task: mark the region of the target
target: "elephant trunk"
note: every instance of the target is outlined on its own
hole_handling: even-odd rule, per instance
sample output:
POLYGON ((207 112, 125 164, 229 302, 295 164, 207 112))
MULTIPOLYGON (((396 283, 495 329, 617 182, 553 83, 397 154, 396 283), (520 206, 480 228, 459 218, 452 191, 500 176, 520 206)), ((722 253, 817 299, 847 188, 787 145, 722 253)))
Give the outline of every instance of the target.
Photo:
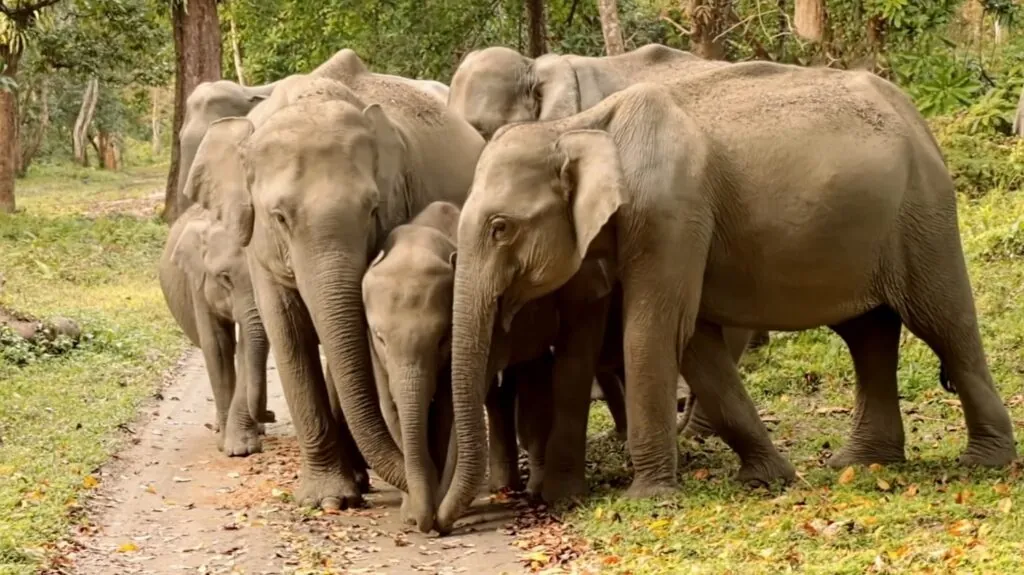
POLYGON ((397 376, 392 381, 400 422, 409 499, 408 517, 414 519, 419 530, 427 534, 433 527, 438 482, 436 469, 429 452, 427 421, 431 400, 430 391, 432 386, 428 384, 428 378, 433 376, 431 371, 418 366, 399 366, 393 369, 389 368, 389 372, 397 376))
POLYGON ((457 454, 457 461, 451 487, 446 494, 439 508, 436 525, 439 532, 446 533, 471 503, 484 478, 487 439, 486 439, 483 408, 487 383, 487 370, 496 306, 496 302, 488 298, 481 288, 476 286, 470 265, 462 265, 457 266, 454 287, 452 337, 452 393, 457 454))
POLYGON ((300 292, 308 306, 327 359, 346 421, 359 449, 370 465, 384 481, 403 491, 407 491, 402 454, 388 431, 375 394, 366 330, 365 314, 362 301, 361 279, 365 268, 365 257, 326 251, 318 256, 310 283, 299 281, 300 292))
POLYGON ((240 336, 246 340, 245 372, 247 379, 246 383, 247 402, 248 410, 252 419, 257 422, 268 422, 266 377, 267 373, 267 361, 269 353, 269 341, 254 300, 242 317, 240 328, 240 336))

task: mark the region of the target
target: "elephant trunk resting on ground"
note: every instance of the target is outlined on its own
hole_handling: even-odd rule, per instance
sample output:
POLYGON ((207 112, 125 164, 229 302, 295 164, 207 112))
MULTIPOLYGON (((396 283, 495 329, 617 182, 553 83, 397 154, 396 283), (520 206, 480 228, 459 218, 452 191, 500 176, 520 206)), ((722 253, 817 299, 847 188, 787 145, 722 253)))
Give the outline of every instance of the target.
POLYGON ((302 503, 331 507, 356 503, 360 496, 339 452, 338 429, 320 366, 317 342, 322 343, 344 416, 363 454, 383 480, 406 490, 403 457, 386 427, 374 391, 361 294, 362 275, 379 242, 393 229, 436 199, 461 204, 467 194, 483 139, 466 123, 452 114, 433 96, 401 79, 370 73, 352 50, 343 50, 320 68, 344 80, 335 90, 312 89, 258 124, 247 118, 222 119, 217 130, 225 155, 213 155, 212 172, 234 171, 234 175, 215 186, 204 186, 205 201, 254 255, 253 280, 303 454, 302 483, 295 497, 302 503))
POLYGON ((262 450, 258 434, 258 422, 274 422, 274 414, 266 409, 266 365, 269 349, 267 337, 257 309, 244 251, 232 235, 199 206, 192 206, 172 226, 159 266, 161 288, 173 316, 192 343, 202 350, 213 392, 217 413, 218 447, 228 455, 247 455, 262 450), (236 342, 236 324, 239 336, 236 342))
POLYGON ((617 93, 590 109, 560 121, 520 124, 498 131, 482 155, 460 220, 452 337, 452 387, 459 458, 452 485, 439 508, 437 523, 443 530, 462 514, 482 476, 483 404, 488 345, 494 320, 506 322, 527 302, 560 290, 595 264, 607 270, 603 281, 621 284, 630 453, 636 470, 630 496, 648 496, 672 492, 676 486, 677 450, 674 431, 675 380, 680 369, 722 437, 742 458, 740 478, 764 481, 793 476, 793 468, 774 448, 725 348, 722 325, 791 331, 830 325, 849 345, 857 373, 858 401, 852 438, 836 459, 850 461, 902 460, 904 439, 895 381, 900 328, 905 325, 935 350, 962 402, 969 435, 963 463, 1003 466, 1017 457, 1011 422, 995 388, 986 363, 958 230, 954 187, 934 137, 905 94, 890 83, 871 74, 752 62, 723 66, 660 84, 639 84, 617 93))

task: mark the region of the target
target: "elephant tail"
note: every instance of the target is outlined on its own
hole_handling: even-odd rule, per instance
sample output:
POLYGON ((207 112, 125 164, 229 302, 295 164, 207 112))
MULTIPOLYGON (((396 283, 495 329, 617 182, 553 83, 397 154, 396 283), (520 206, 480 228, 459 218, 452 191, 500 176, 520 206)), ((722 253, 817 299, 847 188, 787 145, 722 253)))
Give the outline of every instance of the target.
POLYGON ((943 389, 951 393, 956 393, 956 388, 954 384, 950 380, 948 372, 944 363, 940 363, 939 378, 939 382, 943 389))

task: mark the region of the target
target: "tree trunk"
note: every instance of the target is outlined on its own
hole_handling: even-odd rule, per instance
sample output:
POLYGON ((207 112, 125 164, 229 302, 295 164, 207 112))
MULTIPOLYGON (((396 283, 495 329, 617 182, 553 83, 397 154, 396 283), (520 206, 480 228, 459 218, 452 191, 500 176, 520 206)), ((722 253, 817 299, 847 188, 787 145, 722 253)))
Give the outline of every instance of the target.
POLYGON ((98 147, 98 155, 101 168, 113 171, 118 170, 120 166, 119 151, 117 147, 115 134, 100 130, 97 135, 98 147))
POLYGON ((822 41, 824 29, 824 8, 822 0, 795 0, 794 15, 794 28, 797 35, 811 42, 817 43, 822 41))
POLYGON ((547 52, 546 43, 546 29, 544 11, 543 0, 526 0, 526 7, 528 18, 529 57, 535 58, 547 52))
POLYGON ((1019 137, 1024 137, 1024 91, 1023 89, 1019 98, 1015 116, 1012 127, 1013 134, 1019 137))
POLYGON ((31 134, 19 139, 21 147, 17 174, 19 178, 25 176, 30 165, 39 151, 50 125, 49 91, 48 80, 44 75, 41 80, 38 93, 40 108, 38 124, 31 134))
POLYGON ((75 162, 88 167, 88 158, 86 145, 89 129, 92 123, 99 95, 98 79, 94 77, 88 80, 82 99, 79 112, 75 122, 72 135, 73 143, 73 154, 75 162))
POLYGON ((690 47, 692 51, 702 58, 713 60, 724 60, 726 56, 726 44, 727 34, 733 15, 732 0, 687 0, 685 12, 691 24, 690 47))
POLYGON ((238 83, 244 86, 246 85, 242 60, 242 55, 236 27, 234 16, 229 16, 229 31, 232 48, 234 65, 238 83))
MULTIPOLYGON (((15 92, 0 88, 0 212, 11 213, 15 210, 15 182, 17 163, 18 119, 17 96, 15 92)), ((16 77, 21 54, 16 51, 12 51, 8 45, 0 43, 0 60, 5 64, 2 75, 13 81, 16 77)))
POLYGON ((598 0, 598 6, 607 56, 623 54, 625 49, 619 18, 616 0, 598 0))
POLYGON ((156 157, 160 155, 162 151, 161 124, 160 103, 161 92, 160 88, 154 87, 150 90, 151 106, 151 151, 153 156, 156 157))
POLYGON ((164 218, 169 224, 179 216, 178 193, 178 177, 180 157, 179 132, 183 124, 186 100, 196 86, 204 81, 215 81, 221 79, 221 38, 216 0, 176 0, 172 5, 172 20, 176 59, 176 72, 171 157, 165 196, 164 218))

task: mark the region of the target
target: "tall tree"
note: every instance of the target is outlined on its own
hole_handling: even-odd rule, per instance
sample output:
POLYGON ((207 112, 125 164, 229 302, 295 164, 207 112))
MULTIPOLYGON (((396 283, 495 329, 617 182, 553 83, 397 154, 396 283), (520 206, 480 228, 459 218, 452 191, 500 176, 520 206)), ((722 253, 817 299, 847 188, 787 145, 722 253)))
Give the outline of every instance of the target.
POLYGON ((687 0, 685 11, 691 23, 691 31, 690 39, 691 49, 698 55, 706 59, 719 60, 725 59, 727 34, 733 15, 732 0, 687 0))
POLYGON ((169 224, 179 216, 179 185, 185 182, 179 182, 180 144, 178 134, 183 123, 187 97, 201 82, 218 80, 222 78, 221 61, 221 36, 216 0, 172 0, 172 23, 175 49, 176 69, 171 161, 165 193, 165 204, 163 217, 169 224))
POLYGON ((26 32, 36 25, 39 10, 57 3, 62 0, 37 0, 30 2, 21 2, 17 0, 0 0, 0 212, 11 213, 16 209, 15 194, 15 179, 20 161, 18 128, 19 124, 16 87, 19 63, 25 47, 26 32))
POLYGON ((543 0, 526 0, 526 7, 528 19, 528 54, 531 58, 535 58, 547 52, 546 39, 546 29, 543 0))
POLYGON ((619 20, 618 8, 616 0, 597 0, 606 51, 608 56, 623 54, 625 50, 624 42, 619 20))

